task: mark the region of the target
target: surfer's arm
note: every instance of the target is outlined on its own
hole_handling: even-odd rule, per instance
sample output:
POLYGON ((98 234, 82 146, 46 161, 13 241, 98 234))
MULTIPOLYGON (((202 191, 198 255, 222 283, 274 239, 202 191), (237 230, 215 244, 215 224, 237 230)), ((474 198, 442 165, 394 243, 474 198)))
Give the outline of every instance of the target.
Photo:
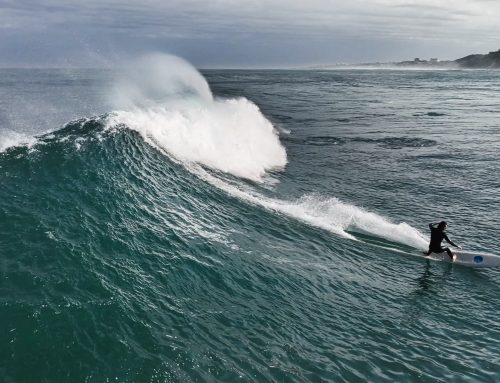
POLYGON ((438 224, 436 223, 430 223, 429 226, 429 227, 431 230, 438 224))
POLYGON ((451 241, 446 234, 443 234, 444 239, 450 244, 455 247, 459 248, 460 246, 451 241))

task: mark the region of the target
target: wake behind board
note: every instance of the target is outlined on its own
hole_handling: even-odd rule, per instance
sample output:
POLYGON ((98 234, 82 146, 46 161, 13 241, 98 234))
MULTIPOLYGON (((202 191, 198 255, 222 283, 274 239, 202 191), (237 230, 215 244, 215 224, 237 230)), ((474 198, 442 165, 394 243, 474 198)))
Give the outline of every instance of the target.
POLYGON ((500 256, 492 254, 475 252, 471 252, 459 250, 452 250, 456 257, 455 261, 452 263, 450 258, 446 252, 440 253, 432 253, 428 256, 425 256, 423 252, 419 254, 421 257, 433 260, 446 262, 471 267, 500 267, 500 256))
MULTIPOLYGON (((452 263, 449 257, 446 252, 440 253, 432 253, 428 256, 424 256, 424 252, 409 246, 382 238, 363 233, 352 231, 347 231, 347 233, 353 235, 356 239, 373 246, 406 255, 410 255, 441 262, 452 263)), ((500 256, 489 253, 468 251, 452 249, 452 252, 457 256, 453 264, 456 264, 468 267, 482 268, 493 267, 500 267, 500 256)))

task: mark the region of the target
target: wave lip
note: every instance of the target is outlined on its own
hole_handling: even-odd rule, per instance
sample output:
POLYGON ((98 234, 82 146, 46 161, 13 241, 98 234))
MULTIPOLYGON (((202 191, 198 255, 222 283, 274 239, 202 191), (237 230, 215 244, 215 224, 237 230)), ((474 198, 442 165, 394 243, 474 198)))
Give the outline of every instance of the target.
POLYGON ((286 152, 279 140, 278 134, 271 123, 264 117, 256 105, 244 98, 238 99, 218 100, 209 103, 203 102, 183 101, 153 108, 114 112, 108 119, 107 127, 115 127, 121 125, 136 131, 149 143, 164 150, 180 161, 195 162, 213 169, 255 181, 260 181, 268 170, 285 167, 287 160, 286 152))
POLYGON ((123 126, 139 132, 148 143, 165 151, 176 159, 185 162, 194 162, 225 173, 259 182, 268 170, 285 167, 287 160, 286 151, 279 141, 278 132, 255 104, 245 98, 225 99, 214 99, 208 84, 202 75, 186 61, 174 56, 159 54, 154 54, 141 59, 129 67, 122 78, 118 80, 111 96, 116 98, 116 111, 109 116, 107 123, 108 128, 123 126))
POLYGON ((290 213, 300 219, 319 227, 327 228, 337 234, 340 234, 349 238, 355 239, 348 231, 364 233, 372 235, 399 243, 405 244, 418 249, 425 248, 427 242, 424 236, 416 229, 404 222, 396 224, 384 217, 351 204, 343 202, 334 197, 324 197, 316 195, 305 195, 296 202, 285 207, 283 210, 290 213))
POLYGON ((115 111, 108 119, 108 127, 115 127, 121 125, 139 132, 147 142, 164 150, 179 160, 198 163, 219 171, 259 182, 268 170, 285 167, 287 160, 285 151, 273 126, 261 113, 256 105, 244 98, 238 99, 218 100, 211 103, 195 103, 188 101, 145 109, 136 109, 132 111, 115 111))

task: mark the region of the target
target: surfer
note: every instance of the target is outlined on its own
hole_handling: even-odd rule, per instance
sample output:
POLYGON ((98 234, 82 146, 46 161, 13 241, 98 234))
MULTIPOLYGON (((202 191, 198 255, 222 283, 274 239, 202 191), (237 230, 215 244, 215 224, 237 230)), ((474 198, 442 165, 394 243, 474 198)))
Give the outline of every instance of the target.
POLYGON ((461 249, 461 246, 457 245, 450 240, 445 232, 448 225, 444 220, 438 223, 432 223, 428 225, 431 231, 431 237, 428 251, 423 253, 428 256, 432 253, 441 253, 446 251, 452 261, 454 261, 455 257, 449 247, 443 248, 441 244, 443 239, 451 245, 461 249))

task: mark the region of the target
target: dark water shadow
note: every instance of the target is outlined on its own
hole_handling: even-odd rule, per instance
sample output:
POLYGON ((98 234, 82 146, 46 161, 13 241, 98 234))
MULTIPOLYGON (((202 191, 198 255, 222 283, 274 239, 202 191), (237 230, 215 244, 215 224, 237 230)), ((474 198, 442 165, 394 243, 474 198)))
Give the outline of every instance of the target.
POLYGON ((421 270, 414 280, 413 287, 405 299, 405 303, 402 306, 402 312, 401 323, 410 326, 421 322, 422 317, 425 317, 436 303, 437 296, 446 291, 445 287, 452 273, 453 265, 449 263, 441 263, 437 264, 432 262, 428 259, 426 259, 421 270))
POLYGON ((416 289, 410 294, 417 296, 423 296, 431 294, 436 291, 443 285, 450 274, 451 274, 453 266, 451 263, 443 263, 440 268, 444 270, 443 271, 440 276, 432 272, 431 260, 427 259, 425 261, 423 270, 419 277, 415 280, 416 282, 416 289))

